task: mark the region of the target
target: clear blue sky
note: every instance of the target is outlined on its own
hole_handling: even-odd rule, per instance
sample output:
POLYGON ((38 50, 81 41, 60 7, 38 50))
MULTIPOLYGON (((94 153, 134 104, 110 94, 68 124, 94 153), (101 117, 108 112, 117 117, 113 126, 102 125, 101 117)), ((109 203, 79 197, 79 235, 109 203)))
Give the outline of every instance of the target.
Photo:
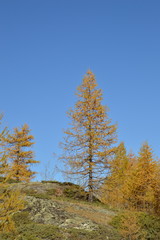
MULTIPOLYGON (((99 87, 103 89, 104 99, 103 104, 110 108, 109 116, 114 123, 118 122, 118 135, 119 141, 124 141, 128 150, 132 150, 137 153, 142 143, 147 140, 152 147, 156 155, 160 157, 160 37, 160 0, 54 0, 29 0, 25 1, 19 0, 0 0, 0 79, 1 83, 0 104, 0 112, 4 113, 4 124, 11 128, 21 126, 25 123, 29 124, 36 141, 34 148, 36 159, 42 162, 37 167, 37 171, 42 172, 46 164, 50 160, 50 170, 57 161, 53 153, 60 154, 59 143, 63 137, 63 129, 67 127, 68 123, 65 112, 74 105, 76 98, 74 94, 77 86, 81 84, 83 76, 89 68, 95 73, 99 87)), ((62 180, 62 176, 56 173, 54 178, 62 180)), ((38 179, 43 178, 39 174, 38 179)))

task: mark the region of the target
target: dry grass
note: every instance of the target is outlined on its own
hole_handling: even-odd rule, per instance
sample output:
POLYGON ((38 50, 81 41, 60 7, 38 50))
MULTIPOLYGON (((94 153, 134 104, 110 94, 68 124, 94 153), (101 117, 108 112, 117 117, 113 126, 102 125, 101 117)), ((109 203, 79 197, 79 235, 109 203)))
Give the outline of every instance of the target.
MULTIPOLYGON (((83 217, 92 221, 97 224, 105 225, 109 225, 108 224, 111 220, 111 216, 109 216, 105 213, 99 212, 97 208, 92 208, 90 209, 86 208, 86 210, 83 206, 83 209, 79 208, 76 206, 77 207, 69 206, 64 208, 66 209, 65 210, 71 213, 73 213, 81 217, 83 217)), ((79 206, 81 205, 79 204, 78 204, 79 206)))
POLYGON ((97 224, 108 226, 108 224, 111 220, 112 218, 115 214, 111 211, 106 208, 108 207, 98 205, 84 201, 80 201, 72 199, 73 200, 66 198, 68 199, 62 198, 58 199, 54 197, 52 197, 52 200, 56 201, 62 204, 63 207, 67 212, 72 213, 90 220, 97 224))

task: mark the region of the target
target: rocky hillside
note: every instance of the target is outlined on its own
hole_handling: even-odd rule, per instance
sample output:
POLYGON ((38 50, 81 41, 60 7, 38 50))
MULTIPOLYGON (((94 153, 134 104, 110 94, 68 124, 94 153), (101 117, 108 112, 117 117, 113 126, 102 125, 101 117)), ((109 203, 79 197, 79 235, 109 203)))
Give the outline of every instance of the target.
POLYGON ((70 183, 62 183, 53 181, 48 182, 44 182, 30 183, 23 183, 9 184, 12 189, 17 188, 21 190, 25 197, 25 207, 22 211, 15 214, 14 219, 16 226, 16 232, 11 234, 11 233, 0 234, 0 240, 126 240, 130 239, 133 240, 160 240, 160 219, 145 213, 136 213, 129 211, 124 214, 122 211, 112 211, 105 205, 95 198, 93 203, 89 203, 87 200, 88 194, 80 186, 70 183))
MULTIPOLYGON (((21 212, 15 214, 14 218, 17 228, 16 240, 51 240, 62 239, 66 240, 73 239, 71 240, 90 239, 114 239, 120 239, 117 232, 109 224, 115 213, 109 210, 95 198, 94 202, 92 204, 87 202, 87 193, 80 186, 70 183, 48 182, 38 183, 23 183, 11 184, 11 188, 19 188, 25 195, 25 202, 26 200, 25 209, 21 212)), ((6 240, 15 239, 13 235, 4 234, 0 236, 0 240, 6 240)))

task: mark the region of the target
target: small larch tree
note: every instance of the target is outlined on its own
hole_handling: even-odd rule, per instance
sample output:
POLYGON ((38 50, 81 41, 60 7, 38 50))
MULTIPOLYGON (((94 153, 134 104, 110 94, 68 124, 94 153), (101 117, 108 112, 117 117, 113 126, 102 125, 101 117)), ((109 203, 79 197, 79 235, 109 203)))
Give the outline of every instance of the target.
POLYGON ((130 168, 130 164, 128 155, 127 155, 125 146, 123 142, 121 142, 117 148, 115 153, 115 157, 110 162, 110 171, 104 183, 101 188, 101 192, 102 192, 101 196, 101 200, 105 203, 109 204, 113 206, 120 207, 124 204, 125 200, 126 191, 124 187, 125 185, 126 180, 128 177, 128 172, 130 168))
MULTIPOLYGON (((126 206, 131 209, 149 211, 154 211, 154 208, 157 203, 156 193, 158 184, 157 177, 156 178, 158 171, 158 163, 154 159, 152 150, 146 141, 142 146, 140 150, 139 155, 135 160, 134 162, 130 158, 131 167, 127 173, 127 177, 124 183, 125 196, 126 202, 126 206)), ((158 204, 157 207, 158 209, 158 204)))
POLYGON ((132 194, 131 198, 135 201, 134 202, 135 207, 139 209, 150 210, 153 208, 154 202, 154 190, 156 185, 156 181, 157 163, 154 159, 153 154, 153 152, 151 148, 146 141, 142 146, 139 153, 137 164, 133 172, 133 187, 131 192, 132 194))
POLYGON ((82 83, 77 89, 76 93, 78 100, 75 105, 74 109, 69 110, 68 116, 71 120, 71 127, 64 131, 65 135, 62 145, 64 153, 61 159, 63 159, 65 164, 68 168, 66 172, 71 175, 74 176, 82 181, 88 189, 89 193, 89 201, 93 201, 93 195, 94 191, 99 184, 106 176, 106 171, 108 171, 108 164, 109 160, 113 155, 115 151, 114 145, 116 142, 116 125, 112 125, 107 113, 107 108, 102 105, 102 90, 97 88, 97 83, 94 74, 90 71, 88 71, 84 78, 82 83))
POLYGON ((15 128, 13 134, 9 134, 5 139, 7 156, 10 160, 11 162, 9 174, 13 177, 11 178, 14 179, 18 181, 23 181, 27 182, 31 180, 34 176, 35 172, 31 171, 30 166, 32 165, 30 164, 38 163, 38 161, 34 160, 34 154, 32 150, 30 149, 31 147, 34 143, 33 141, 34 137, 30 134, 30 130, 27 124, 24 124, 21 129, 15 128))
MULTIPOLYGON (((10 168, 8 161, 7 155, 4 149, 4 140, 8 135, 8 133, 7 128, 3 128, 1 132, 0 133, 0 178, 1 176, 0 183, 0 190, 1 188, 0 195, 0 232, 5 232, 3 233, 15 231, 15 225, 13 219, 13 215, 20 210, 24 208, 24 199, 23 194, 18 191, 18 190, 11 188, 8 182, 12 176, 9 174, 10 168)), ((0 119, 1 121, 1 116, 0 119)))
POLYGON ((13 215, 23 209, 24 209, 24 194, 23 194, 19 191, 16 189, 11 189, 8 183, 7 184, 5 180, 4 182, 0 184, 1 189, 0 200, 0 232, 5 232, 3 233, 10 232, 14 232, 16 229, 15 224, 13 219, 13 215))

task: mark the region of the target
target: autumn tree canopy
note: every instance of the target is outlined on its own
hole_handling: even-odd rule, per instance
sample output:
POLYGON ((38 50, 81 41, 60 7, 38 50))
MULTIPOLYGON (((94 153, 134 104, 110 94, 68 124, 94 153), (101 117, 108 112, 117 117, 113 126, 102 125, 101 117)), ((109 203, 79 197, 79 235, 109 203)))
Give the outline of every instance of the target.
POLYGON ((29 148, 35 143, 31 141, 35 138, 30 134, 30 130, 27 124, 24 124, 21 129, 15 128, 13 134, 9 134, 4 140, 6 144, 6 148, 7 156, 11 162, 9 174, 13 177, 12 178, 18 181, 26 181, 26 182, 30 181, 30 179, 34 177, 35 172, 31 171, 30 166, 32 165, 30 164, 38 163, 38 161, 34 160, 34 156, 33 151, 29 148))
POLYGON ((122 208, 132 209, 151 212, 159 214, 160 210, 160 165, 159 161, 154 159, 152 148, 151 148, 146 141, 142 146, 137 157, 132 154, 126 155, 126 151, 122 142, 118 147, 114 158, 110 165, 110 173, 101 188, 102 194, 102 201, 112 206, 122 208))
POLYGON ((71 121, 71 127, 64 131, 65 135, 62 145, 65 154, 61 157, 68 168, 67 173, 81 180, 85 184, 89 191, 89 201, 93 201, 93 194, 94 190, 97 186, 103 179, 108 168, 108 163, 109 159, 114 155, 115 149, 114 145, 116 142, 116 125, 111 124, 111 120, 108 118, 107 109, 106 107, 102 105, 102 90, 97 88, 97 83, 94 74, 90 71, 84 76, 82 84, 78 87, 76 93, 78 100, 75 105, 74 109, 69 110, 68 115, 71 121))
POLYGON ((152 148, 149 146, 147 142, 145 142, 142 146, 140 150, 139 155, 137 159, 137 163, 133 171, 132 184, 132 189, 130 198, 132 201, 135 207, 139 209, 148 209, 153 208, 153 207, 155 200, 155 194, 154 194, 156 183, 156 175, 158 164, 159 163, 154 160, 152 148))

